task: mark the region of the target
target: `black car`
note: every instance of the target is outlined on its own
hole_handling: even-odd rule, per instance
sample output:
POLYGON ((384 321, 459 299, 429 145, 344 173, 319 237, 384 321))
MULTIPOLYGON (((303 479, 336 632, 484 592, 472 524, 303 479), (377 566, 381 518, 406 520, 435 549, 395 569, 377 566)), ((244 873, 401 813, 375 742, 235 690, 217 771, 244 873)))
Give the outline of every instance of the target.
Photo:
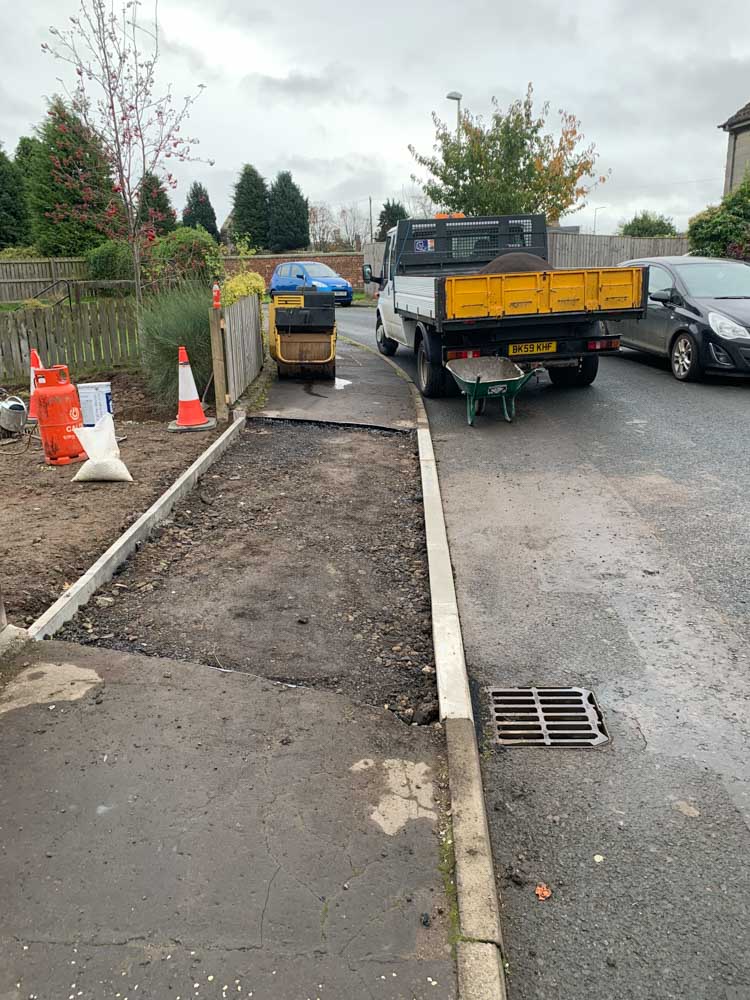
POLYGON ((682 381, 697 380, 705 372, 750 375, 750 266, 739 261, 689 256, 628 260, 626 265, 647 265, 649 269, 648 304, 644 319, 623 320, 609 324, 610 334, 619 335, 623 346, 668 357, 674 377, 682 381))

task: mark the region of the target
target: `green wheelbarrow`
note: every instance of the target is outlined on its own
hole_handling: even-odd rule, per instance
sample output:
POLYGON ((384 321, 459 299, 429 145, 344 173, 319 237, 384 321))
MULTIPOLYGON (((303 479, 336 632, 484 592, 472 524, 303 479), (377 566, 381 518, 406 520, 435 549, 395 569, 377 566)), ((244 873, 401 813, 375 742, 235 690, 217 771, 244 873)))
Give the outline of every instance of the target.
POLYGON ((515 398, 531 377, 535 374, 535 370, 524 373, 518 365, 506 357, 487 357, 458 359, 448 362, 446 366, 466 398, 468 424, 473 427, 475 415, 483 413, 488 399, 500 399, 505 420, 511 422, 515 414, 515 398))

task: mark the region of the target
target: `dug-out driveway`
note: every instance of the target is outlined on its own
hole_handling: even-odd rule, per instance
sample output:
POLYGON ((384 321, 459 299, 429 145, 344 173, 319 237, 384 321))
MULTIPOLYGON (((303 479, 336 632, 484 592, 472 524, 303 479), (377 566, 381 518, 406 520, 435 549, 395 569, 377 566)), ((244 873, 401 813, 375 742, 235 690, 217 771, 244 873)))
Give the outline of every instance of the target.
POLYGON ((430 626, 427 566, 416 443, 413 434, 251 421, 237 444, 175 510, 156 535, 64 630, 63 637, 89 644, 201 662, 219 668, 251 672, 277 681, 333 689, 360 701, 390 708, 405 722, 432 723, 438 716, 430 626))

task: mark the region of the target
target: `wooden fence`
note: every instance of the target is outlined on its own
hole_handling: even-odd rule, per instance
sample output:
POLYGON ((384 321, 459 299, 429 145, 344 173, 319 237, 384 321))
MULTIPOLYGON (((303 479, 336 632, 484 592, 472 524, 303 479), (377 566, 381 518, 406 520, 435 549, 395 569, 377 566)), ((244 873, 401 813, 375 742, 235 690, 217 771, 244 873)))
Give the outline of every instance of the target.
MULTIPOLYGON (((610 235, 590 235, 549 231, 548 236, 549 263, 556 268, 569 268, 615 266, 627 260, 643 257, 679 255, 687 254, 689 247, 687 237, 663 238, 639 238, 610 235)), ((370 243, 364 245, 364 262, 372 265, 374 274, 379 275, 382 268, 384 243, 370 243)), ((371 294, 377 291, 378 285, 372 284, 365 289, 371 294)))
POLYGON ((553 267, 568 268, 615 266, 625 261, 645 257, 680 255, 686 254, 689 249, 687 237, 663 238, 640 238, 611 235, 592 235, 556 232, 550 231, 548 236, 549 260, 553 267))
POLYGON ((50 308, 18 310, 0 313, 0 383, 12 384, 28 380, 30 348, 37 348, 44 365, 67 364, 76 375, 86 371, 100 370, 137 360, 139 353, 136 321, 133 306, 127 299, 103 299, 71 306, 66 304, 50 308))
POLYGON ((230 407, 237 401, 260 372, 264 359, 260 295, 249 295, 224 308, 210 310, 211 337, 217 417, 221 420, 228 419, 230 407))
MULTIPOLYGON (((47 287, 62 280, 75 281, 86 279, 89 275, 85 258, 67 258, 0 260, 0 302, 17 302, 36 297, 47 287)), ((58 297, 65 292, 64 285, 58 284, 48 292, 50 297, 58 297)))

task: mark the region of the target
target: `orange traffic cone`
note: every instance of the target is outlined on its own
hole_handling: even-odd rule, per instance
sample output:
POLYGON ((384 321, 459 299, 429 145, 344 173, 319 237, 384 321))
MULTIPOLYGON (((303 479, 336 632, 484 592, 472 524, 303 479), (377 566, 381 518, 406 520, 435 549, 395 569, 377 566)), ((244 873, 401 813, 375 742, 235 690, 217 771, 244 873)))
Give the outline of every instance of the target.
POLYGON ((179 346, 178 358, 179 394, 178 414, 176 420, 170 423, 168 429, 172 431, 201 431, 210 429, 216 426, 216 419, 205 417, 200 401, 185 346, 179 346))
POLYGON ((30 352, 30 396, 28 414, 28 421, 38 421, 38 402, 36 396, 35 375, 36 371, 44 368, 37 350, 32 348, 30 352))

